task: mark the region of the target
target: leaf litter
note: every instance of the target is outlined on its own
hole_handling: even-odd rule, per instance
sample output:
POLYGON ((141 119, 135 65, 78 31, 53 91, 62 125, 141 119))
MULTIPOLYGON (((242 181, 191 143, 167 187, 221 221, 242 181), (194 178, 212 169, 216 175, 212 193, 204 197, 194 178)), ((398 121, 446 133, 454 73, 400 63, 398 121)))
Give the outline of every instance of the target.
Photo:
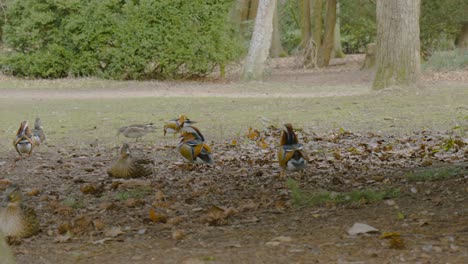
MULTIPOLYGON (((281 177, 276 155, 280 130, 270 125, 263 129, 249 128, 245 135, 221 143, 211 142, 215 165, 187 165, 182 163, 172 145, 154 145, 142 143, 133 143, 132 149, 138 149, 153 160, 153 174, 147 177, 127 180, 107 178, 106 169, 115 158, 115 152, 101 145, 78 150, 68 146, 46 148, 47 155, 36 153, 27 160, 14 161, 15 157, 11 153, 6 160, 4 178, 0 180, 0 187, 9 182, 22 181, 31 192, 26 199, 36 207, 44 233, 38 239, 58 242, 103 244, 118 238, 124 240, 144 230, 140 236, 155 235, 162 238, 185 242, 205 228, 246 227, 254 225, 262 225, 272 217, 276 219, 289 217, 283 213, 301 210, 291 204, 291 190, 281 177), (34 165, 32 170, 19 165, 27 163, 34 165), (24 180, 23 173, 35 175, 24 180), (135 231, 123 232, 120 227, 135 231), (59 164, 51 170, 49 164, 59 164)), ((405 175, 423 168, 429 170, 434 167, 458 166, 453 175, 442 180, 452 180, 459 186, 467 183, 468 139, 452 131, 446 133, 423 131, 400 137, 374 133, 356 133, 340 129, 321 134, 297 130, 299 140, 310 157, 310 163, 303 173, 288 173, 298 184, 298 188, 338 193, 368 188, 381 189, 389 187, 399 188, 405 196, 411 194, 413 189, 422 190, 412 195, 422 195, 432 187, 443 199, 455 194, 439 190, 423 177, 414 177, 410 179, 405 175)), ((408 248, 400 236, 391 236, 389 247, 393 249, 408 248)), ((309 217, 315 221, 327 221, 329 213, 320 211, 319 217, 309 217)), ((454 199, 467 203, 466 195, 458 194, 454 199)), ((323 210, 338 210, 337 205, 330 205, 323 210)), ((271 240, 272 244, 277 245, 281 241, 271 240)), ((343 227, 352 225, 344 223, 337 223, 343 227)), ((423 223, 433 222, 432 218, 423 223)))

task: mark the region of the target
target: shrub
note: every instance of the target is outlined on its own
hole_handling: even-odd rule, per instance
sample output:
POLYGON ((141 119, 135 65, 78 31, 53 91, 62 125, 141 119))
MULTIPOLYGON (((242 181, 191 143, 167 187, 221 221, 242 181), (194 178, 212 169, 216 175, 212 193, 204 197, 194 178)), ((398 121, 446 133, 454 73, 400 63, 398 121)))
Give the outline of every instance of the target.
POLYGON ((459 49, 449 51, 438 51, 433 53, 424 64, 424 69, 429 70, 452 70, 463 69, 468 67, 468 51, 463 51, 459 49))
POLYGON ((4 42, 14 51, 4 56, 0 61, 3 71, 14 75, 50 78, 92 75, 115 79, 186 78, 205 75, 211 72, 216 65, 224 64, 239 57, 243 47, 233 33, 231 26, 225 19, 233 0, 194 0, 190 1, 178 0, 163 0, 159 1, 143 0, 70 0, 64 1, 42 0, 13 0, 8 2, 6 14, 8 19, 4 29, 4 42))

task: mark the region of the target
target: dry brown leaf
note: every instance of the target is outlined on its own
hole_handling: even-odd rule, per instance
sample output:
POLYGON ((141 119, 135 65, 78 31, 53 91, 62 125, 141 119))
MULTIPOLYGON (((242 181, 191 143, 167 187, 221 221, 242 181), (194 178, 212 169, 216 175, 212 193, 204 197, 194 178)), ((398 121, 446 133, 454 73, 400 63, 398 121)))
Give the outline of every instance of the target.
POLYGON ((252 129, 250 126, 249 128, 249 133, 248 131, 247 136, 249 139, 254 141, 258 139, 260 135, 259 131, 256 129, 252 129))
POLYGON ((62 243, 66 242, 70 240, 72 236, 71 232, 68 232, 63 235, 59 235, 54 238, 54 242, 58 243, 62 243))
POLYGON ((237 146, 238 145, 238 141, 236 139, 232 139, 229 144, 231 146, 237 146))
POLYGON ((106 237, 110 237, 114 238, 124 233, 121 229, 122 228, 114 226, 107 229, 104 232, 104 234, 106 237))
POLYGON ((36 196, 40 194, 41 190, 36 188, 34 189, 32 189, 29 191, 27 193, 28 196, 36 196))
POLYGON ((185 238, 186 236, 186 232, 183 230, 177 229, 172 232, 172 238, 176 240, 181 240, 185 238))
POLYGON ((394 237, 399 237, 400 235, 400 233, 398 232, 385 232, 379 237, 382 239, 386 239, 394 237))
POLYGON ((72 227, 70 224, 71 223, 63 223, 59 225, 57 229, 58 229, 58 233, 62 235, 66 233, 71 231, 72 227))
POLYGON ((101 220, 97 219, 92 221, 93 225, 96 230, 103 230, 105 226, 105 223, 101 220))
POLYGON ((157 223, 166 223, 167 221, 167 217, 166 215, 162 213, 156 212, 154 208, 150 208, 149 213, 149 218, 152 222, 157 223))

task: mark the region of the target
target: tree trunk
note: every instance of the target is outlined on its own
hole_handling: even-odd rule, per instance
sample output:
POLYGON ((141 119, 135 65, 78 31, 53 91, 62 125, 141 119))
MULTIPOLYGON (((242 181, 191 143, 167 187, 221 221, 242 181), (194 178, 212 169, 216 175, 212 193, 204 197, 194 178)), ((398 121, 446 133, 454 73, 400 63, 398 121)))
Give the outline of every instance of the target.
POLYGON ((271 42, 273 27, 273 18, 276 6, 276 0, 260 0, 253 33, 251 41, 242 76, 243 80, 258 80, 262 79, 266 60, 268 56, 269 49, 271 42))
POLYGON ((458 48, 461 50, 461 51, 463 55, 464 51, 468 49, 468 22, 466 22, 462 25, 461 30, 459 35, 458 35, 456 43, 458 48))
POLYGON ((377 69, 373 85, 373 89, 377 90, 396 85, 400 85, 409 86, 417 84, 420 76, 420 31, 419 26, 420 6, 421 0, 377 0, 376 8, 377 20, 377 38, 376 57, 377 69))
POLYGON ((235 28, 238 32, 241 32, 241 25, 244 20, 247 19, 248 7, 249 0, 236 0, 232 7, 230 11, 230 20, 233 24, 235 28))
POLYGON ((334 41, 333 56, 336 58, 344 58, 345 56, 342 49, 341 41, 340 22, 339 13, 340 15, 340 7, 339 2, 337 2, 336 11, 336 23, 334 33, 334 41))
POLYGON ((281 55, 285 53, 285 52, 282 46, 281 41, 279 18, 278 9, 278 4, 277 4, 274 15, 273 20, 273 24, 272 41, 270 49, 270 57, 276 58, 281 56, 281 55))
POLYGON ((249 9, 248 20, 254 20, 256 18, 259 4, 259 0, 250 0, 250 5, 249 9))
POLYGON ((370 69, 375 67, 376 61, 376 44, 374 43, 369 43, 366 48, 366 52, 365 59, 363 66, 362 65, 361 69, 370 69))
POLYGON ((249 18, 250 1, 251 0, 238 0, 237 4, 238 3, 239 5, 239 2, 243 2, 244 5, 242 6, 241 17, 241 21, 247 21, 249 18))
POLYGON ((329 65, 330 60, 334 42, 334 34, 335 34, 334 30, 336 22, 336 10, 337 0, 327 0, 327 9, 323 42, 319 49, 317 63, 319 67, 325 67, 329 65))
POLYGON ((301 18, 301 35, 302 39, 301 46, 304 49, 306 49, 310 40, 311 36, 311 23, 310 4, 310 0, 301 0, 300 3, 300 9, 301 15, 300 20, 301 18))
POLYGON ((314 21, 313 38, 316 46, 318 47, 321 46, 322 23, 322 0, 315 0, 313 9, 314 21))

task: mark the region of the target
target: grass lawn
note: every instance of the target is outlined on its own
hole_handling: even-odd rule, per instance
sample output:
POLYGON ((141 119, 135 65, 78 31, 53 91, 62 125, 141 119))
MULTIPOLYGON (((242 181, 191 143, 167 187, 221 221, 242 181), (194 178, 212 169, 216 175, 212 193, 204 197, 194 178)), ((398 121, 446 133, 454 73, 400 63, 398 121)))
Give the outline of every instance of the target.
MULTIPOLYGON (((263 124, 259 120, 259 116, 268 118, 275 125, 291 122, 294 126, 318 132, 339 128, 357 131, 383 132, 399 135, 418 130, 449 130, 456 126, 466 127, 468 120, 468 108, 467 104, 468 88, 460 84, 444 87, 428 87, 424 89, 402 92, 369 92, 363 95, 318 97, 234 97, 230 96, 202 97, 177 96, 172 97, 111 98, 97 99, 81 98, 57 99, 17 97, 13 98, 0 98, 0 110, 2 121, 0 129, 0 152, 13 150, 11 142, 21 120, 29 120, 32 124, 36 116, 41 117, 49 142, 53 144, 83 144, 98 140, 103 144, 115 145, 127 139, 123 138, 117 139, 116 128, 132 123, 153 122, 160 128, 155 133, 147 136, 143 139, 153 143, 175 141, 171 136, 163 138, 162 129, 164 121, 175 117, 181 113, 187 114, 191 119, 199 121, 198 125, 204 133, 207 139, 220 142, 245 133, 249 127, 262 128, 263 124)), ((47 82, 47 87, 40 93, 46 93, 51 89, 66 89, 66 80, 58 81, 36 81, 34 88, 41 90, 41 82, 47 82)), ((108 81, 92 80, 85 80, 81 87, 90 85, 86 82, 99 82, 103 87, 120 88, 131 83, 108 81)), ((253 90, 260 86, 267 91, 269 85, 248 84, 230 85, 228 89, 253 90)), ((27 83, 32 81, 22 81, 14 80, 16 89, 28 91, 27 83)), ((12 89, 3 83, 0 90, 12 89)), ((301 92, 307 91, 307 86, 301 86, 301 92)), ((314 91, 318 87, 311 87, 309 91, 314 91)), ((80 86, 74 82, 71 87, 80 86)))

